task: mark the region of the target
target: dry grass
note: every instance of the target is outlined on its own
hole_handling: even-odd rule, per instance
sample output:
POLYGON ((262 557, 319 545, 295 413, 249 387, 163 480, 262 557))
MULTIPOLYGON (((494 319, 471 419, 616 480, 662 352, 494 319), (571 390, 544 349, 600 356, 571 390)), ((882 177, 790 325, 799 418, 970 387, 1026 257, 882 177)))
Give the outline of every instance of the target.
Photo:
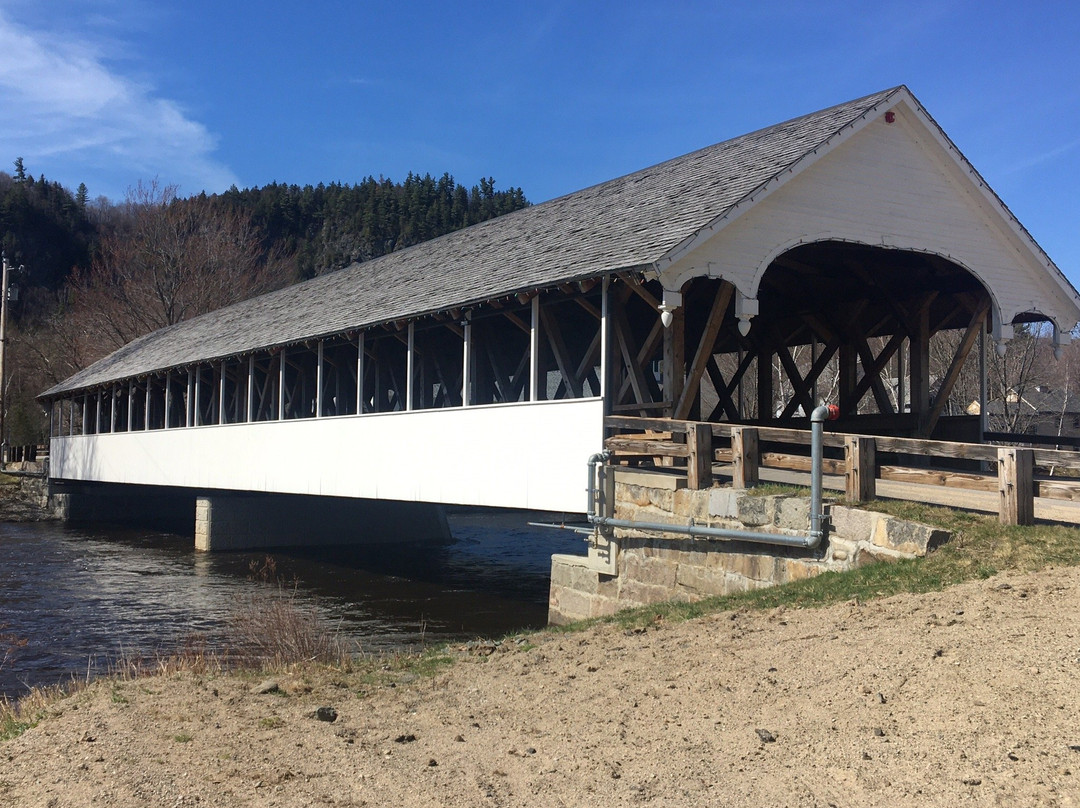
POLYGON ((228 629, 233 664, 243 668, 260 669, 278 669, 297 664, 313 662, 336 665, 347 665, 350 656, 346 641, 338 630, 327 624, 315 605, 300 602, 297 596, 296 583, 288 584, 278 576, 276 564, 270 555, 260 565, 252 562, 251 575, 258 587, 238 600, 228 629))

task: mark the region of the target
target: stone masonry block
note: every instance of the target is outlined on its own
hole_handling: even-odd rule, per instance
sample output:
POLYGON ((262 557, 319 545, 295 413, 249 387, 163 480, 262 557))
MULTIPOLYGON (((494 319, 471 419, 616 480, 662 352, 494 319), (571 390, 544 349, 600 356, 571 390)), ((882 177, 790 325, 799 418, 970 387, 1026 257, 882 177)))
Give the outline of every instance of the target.
POLYGON ((592 616, 594 596, 582 593, 563 587, 554 587, 550 588, 548 621, 551 625, 561 625, 592 616))
POLYGON ((698 522, 704 522, 708 520, 709 514, 709 490, 702 490, 682 489, 674 492, 673 502, 675 514, 687 520, 692 519, 698 522))
POLYGON ((625 564, 621 566, 621 576, 624 580, 635 581, 643 584, 671 588, 675 586, 676 563, 672 561, 650 558, 639 559, 631 557, 627 559, 625 564))
POLYGON ((598 593, 600 573, 590 569, 582 564, 559 557, 553 555, 550 580, 552 586, 559 586, 590 594, 598 593))
POLYGON ((739 493, 729 488, 713 488, 709 492, 708 512, 710 516, 731 519, 738 517, 738 501, 740 497, 739 493))
POLYGON ((638 581, 623 579, 620 585, 620 600, 625 606, 646 605, 671 600, 675 595, 672 587, 659 586, 642 583, 638 581))
POLYGON ((833 532, 846 539, 855 542, 870 541, 881 515, 856 508, 834 504, 829 506, 829 519, 833 532))
POLYGON ((739 521, 749 527, 759 527, 773 524, 775 519, 775 497, 756 497, 743 495, 739 498, 737 504, 739 521))
POLYGON ((725 576, 722 572, 708 569, 695 565, 686 565, 680 564, 677 569, 676 582, 677 586, 688 590, 697 597, 705 597, 722 594, 726 592, 725 576))
POLYGON ((810 511, 810 499, 798 497, 780 497, 777 501, 777 523, 779 527, 795 531, 805 531, 809 529, 810 511))
POLYGON ((948 532, 923 524, 884 516, 878 523, 872 537, 872 543, 879 547, 914 556, 921 556, 948 540, 949 536, 948 532))

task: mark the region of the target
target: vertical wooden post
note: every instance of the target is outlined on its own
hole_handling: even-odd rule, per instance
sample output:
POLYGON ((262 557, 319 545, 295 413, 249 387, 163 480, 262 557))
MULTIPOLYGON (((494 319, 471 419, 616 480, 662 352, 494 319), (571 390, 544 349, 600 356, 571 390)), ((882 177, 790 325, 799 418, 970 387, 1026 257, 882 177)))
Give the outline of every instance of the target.
POLYGON ((774 407, 772 351, 760 346, 757 351, 757 393, 758 397, 757 414, 758 420, 763 421, 772 420, 775 414, 774 407))
POLYGON ((702 423, 694 423, 689 426, 686 435, 689 454, 687 462, 687 484, 690 489, 696 490, 712 487, 712 461, 713 457, 711 424, 702 423))
POLYGON ((254 421, 255 378, 255 359, 254 354, 249 355, 247 382, 246 412, 245 417, 246 422, 250 423, 254 421))
POLYGON ((663 330, 663 363, 662 367, 663 401, 670 402, 664 409, 664 417, 673 417, 675 406, 681 397, 685 381, 685 309, 680 306, 671 312, 672 316, 672 324, 663 330))
POLYGON ((171 371, 167 371, 165 375, 164 390, 164 421, 163 428, 169 429, 170 425, 170 421, 172 405, 171 376, 171 371))
POLYGON ((924 306, 919 312, 915 331, 909 338, 910 355, 909 362, 910 382, 909 386, 911 411, 916 417, 920 433, 929 416, 930 405, 929 400, 930 389, 929 348, 930 340, 929 317, 929 306, 924 306))
POLYGON ((732 427, 731 434, 731 444, 734 468, 733 475, 733 487, 737 489, 745 489, 757 485, 759 481, 759 430, 751 427, 732 427))
POLYGON ((998 453, 999 522, 1006 525, 1032 525, 1034 520, 1033 450, 1029 448, 1000 447, 998 453))
POLYGON ((463 351, 462 384, 461 396, 462 406, 469 406, 470 402, 469 398, 473 372, 471 359, 472 329, 471 320, 465 319, 463 329, 463 351))
POLYGON ((357 399, 356 414, 364 414, 364 404, 366 397, 364 388, 365 366, 365 332, 361 331, 357 337, 357 348, 358 352, 357 361, 357 399))
POLYGON ((876 498, 876 441, 871 437, 851 435, 845 438, 845 497, 848 502, 870 501, 876 498))
POLYGON ((278 354, 279 364, 278 406, 278 411, 277 420, 285 420, 286 416, 285 410, 286 366, 286 355, 285 350, 283 347, 278 354))
POLYGON ((612 388, 612 381, 610 377, 613 373, 615 364, 610 356, 611 346, 610 334, 613 320, 609 290, 611 275, 605 275, 602 281, 601 294, 601 316, 599 325, 600 347, 600 369, 599 374, 600 396, 604 401, 604 413, 609 415, 611 402, 607 395, 607 391, 612 388))
POLYGON ((838 393, 840 410, 842 415, 858 415, 858 400, 855 400, 855 393, 858 383, 858 354, 854 345, 846 343, 839 348, 839 389, 838 393))
POLYGON ((316 387, 316 396, 315 417, 320 419, 323 415, 324 403, 324 340, 319 339, 317 346, 316 387))
POLYGON ((406 374, 405 409, 410 412, 414 407, 414 384, 415 362, 415 322, 411 320, 408 324, 407 335, 407 351, 406 374))
POLYGON ((534 402, 539 401, 546 396, 546 391, 541 395, 540 360, 540 293, 538 292, 532 297, 530 311, 531 315, 530 336, 530 400, 534 402))

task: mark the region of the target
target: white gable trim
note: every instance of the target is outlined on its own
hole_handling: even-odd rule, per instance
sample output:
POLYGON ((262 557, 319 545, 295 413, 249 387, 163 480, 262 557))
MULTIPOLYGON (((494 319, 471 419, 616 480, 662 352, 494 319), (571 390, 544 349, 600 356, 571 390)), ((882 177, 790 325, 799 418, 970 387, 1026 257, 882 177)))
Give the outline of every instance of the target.
POLYGON ((876 105, 854 120, 847 124, 816 147, 805 153, 794 162, 757 187, 694 234, 671 249, 654 263, 654 270, 658 274, 704 244, 747 211, 798 175, 819 159, 829 153, 847 139, 868 125, 886 109, 892 107, 899 93, 906 92, 906 88, 900 87, 890 93, 876 105))

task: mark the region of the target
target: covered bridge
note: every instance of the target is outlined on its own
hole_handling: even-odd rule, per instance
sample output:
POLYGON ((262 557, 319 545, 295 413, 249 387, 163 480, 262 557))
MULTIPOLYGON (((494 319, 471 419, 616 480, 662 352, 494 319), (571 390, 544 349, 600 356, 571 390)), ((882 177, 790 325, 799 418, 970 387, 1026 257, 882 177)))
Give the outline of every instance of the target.
POLYGON ((248 491, 582 511, 585 459, 602 445, 605 415, 622 415, 799 426, 818 398, 830 397, 843 408, 839 429, 893 435, 981 438, 978 419, 950 424, 941 411, 966 357, 987 336, 1004 346, 1017 323, 1046 321, 1060 343, 1080 320, 1080 298, 1064 276, 906 88, 898 87, 779 124, 368 262, 243 302, 144 336, 42 394, 52 413, 51 474, 54 479, 170 486, 207 491, 248 491), (931 378, 930 345, 944 331, 954 331, 952 362, 931 378))

